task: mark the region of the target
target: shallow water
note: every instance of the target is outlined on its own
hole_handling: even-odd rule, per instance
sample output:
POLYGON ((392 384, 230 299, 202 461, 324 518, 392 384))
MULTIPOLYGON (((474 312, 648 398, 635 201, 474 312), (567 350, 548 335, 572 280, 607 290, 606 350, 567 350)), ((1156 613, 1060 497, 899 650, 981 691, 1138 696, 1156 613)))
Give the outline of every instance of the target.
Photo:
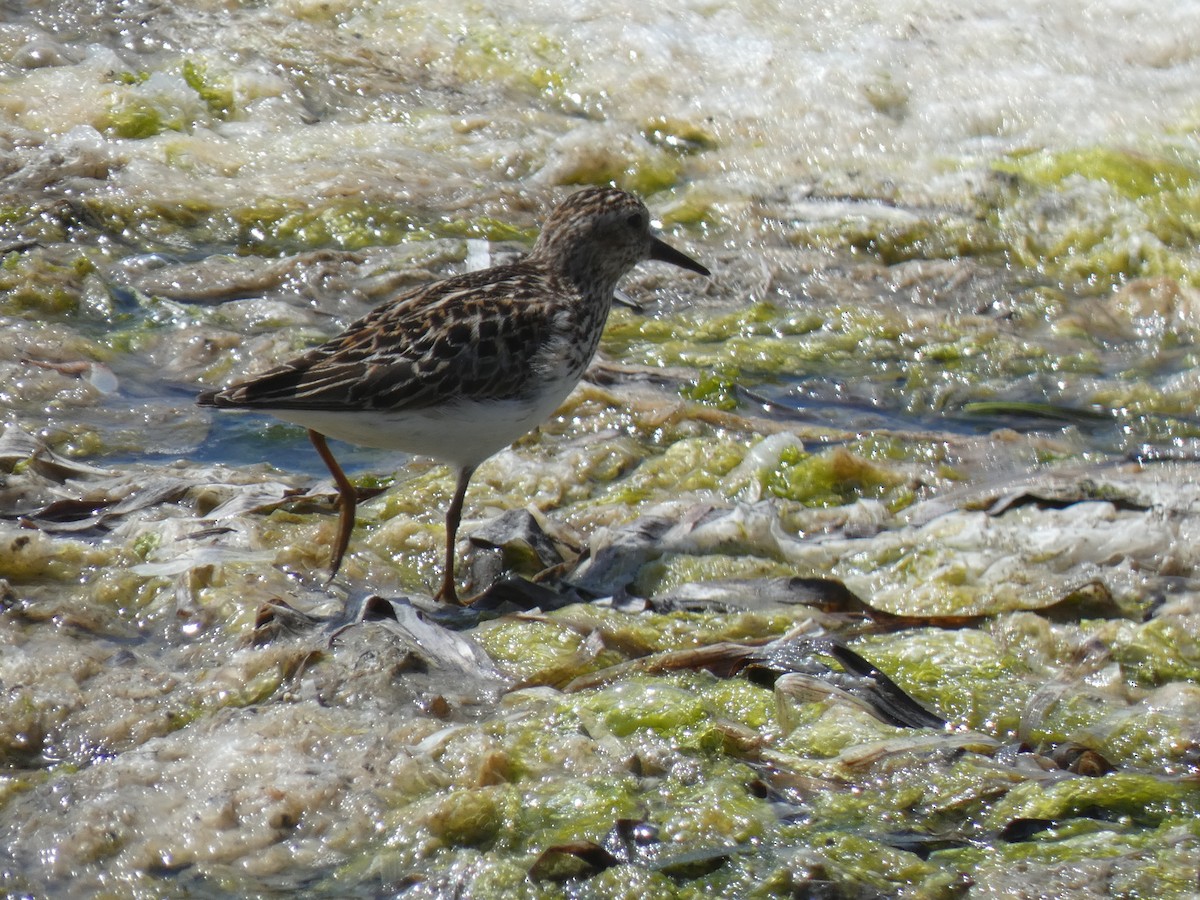
POLYGON ((436 896, 791 896, 801 892, 1186 896, 1197 888, 1198 822, 1196 413, 1199 3, 820 4, 786 13, 763 3, 626 4, 323 2, 106 2, 0 3, 0 767, 0 883, 9 894, 436 896), (542 430, 482 466, 469 493, 464 535, 525 507, 549 537, 507 536, 504 562, 463 541, 479 584, 506 568, 531 576, 540 552, 591 553, 557 588, 618 601, 435 628, 404 603, 363 625, 347 618, 369 594, 420 601, 436 583, 449 474, 425 461, 338 446, 360 488, 391 487, 362 505, 342 580, 326 586, 329 480, 300 430, 252 416, 212 416, 191 398, 306 347, 401 289, 526 249, 549 205, 577 185, 607 181, 644 195, 665 237, 714 269, 710 281, 645 264, 624 285, 641 311, 614 311, 601 351, 607 362, 542 430), (819 666, 769 682, 690 668, 659 653, 796 634, 839 636, 950 727, 898 727, 819 666), (1100 756, 1113 771, 1056 763, 1071 742, 1100 756), (821 603, 800 595, 793 578, 825 579, 821 603))

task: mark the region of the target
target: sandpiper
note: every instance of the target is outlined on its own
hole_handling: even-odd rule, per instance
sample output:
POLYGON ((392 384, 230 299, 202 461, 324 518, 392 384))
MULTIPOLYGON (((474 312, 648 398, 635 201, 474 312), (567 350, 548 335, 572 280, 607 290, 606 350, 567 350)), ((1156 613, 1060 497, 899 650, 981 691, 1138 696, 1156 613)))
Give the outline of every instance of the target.
POLYGON ((339 529, 329 577, 337 575, 355 520, 357 493, 327 446, 326 436, 350 443, 428 456, 455 467, 458 482, 446 515, 445 569, 437 599, 459 604, 454 578, 455 542, 469 478, 480 463, 547 419, 570 393, 595 355, 619 279, 643 259, 664 261, 706 276, 709 270, 652 234, 647 209, 638 198, 615 188, 587 188, 570 195, 553 210, 530 254, 515 263, 458 275, 409 291, 379 306, 337 336, 290 361, 224 389, 200 394, 199 405, 228 409, 259 410, 304 427, 338 487, 340 507, 339 529))

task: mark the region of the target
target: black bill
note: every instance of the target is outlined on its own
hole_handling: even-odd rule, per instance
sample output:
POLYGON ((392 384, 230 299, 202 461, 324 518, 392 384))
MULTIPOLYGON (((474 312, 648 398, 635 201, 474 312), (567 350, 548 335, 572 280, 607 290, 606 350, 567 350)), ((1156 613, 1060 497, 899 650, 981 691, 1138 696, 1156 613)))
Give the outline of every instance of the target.
POLYGON ((710 272, 706 267, 692 259, 680 251, 672 247, 657 237, 651 236, 651 249, 649 259, 666 262, 706 276, 710 276, 710 272))

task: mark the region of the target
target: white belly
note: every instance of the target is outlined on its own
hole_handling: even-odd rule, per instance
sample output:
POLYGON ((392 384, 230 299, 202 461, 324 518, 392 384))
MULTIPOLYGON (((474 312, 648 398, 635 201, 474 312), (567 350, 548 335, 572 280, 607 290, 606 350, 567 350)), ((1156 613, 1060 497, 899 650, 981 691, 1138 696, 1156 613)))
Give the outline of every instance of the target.
POLYGON ((277 418, 315 430, 328 437, 367 447, 396 450, 429 457, 460 467, 477 465, 537 426, 551 415, 565 397, 556 393, 552 396, 542 396, 533 403, 508 400, 485 403, 461 402, 433 408, 392 413, 379 411, 340 411, 272 410, 271 414, 277 418))

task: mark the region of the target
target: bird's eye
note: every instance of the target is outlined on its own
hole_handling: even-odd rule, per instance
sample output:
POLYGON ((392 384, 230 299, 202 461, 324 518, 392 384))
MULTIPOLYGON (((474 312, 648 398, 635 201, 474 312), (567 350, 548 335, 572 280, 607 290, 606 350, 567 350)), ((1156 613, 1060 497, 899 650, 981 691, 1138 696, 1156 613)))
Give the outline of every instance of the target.
POLYGON ((641 213, 632 213, 627 219, 627 223, 632 229, 639 230, 645 227, 644 219, 641 213))

